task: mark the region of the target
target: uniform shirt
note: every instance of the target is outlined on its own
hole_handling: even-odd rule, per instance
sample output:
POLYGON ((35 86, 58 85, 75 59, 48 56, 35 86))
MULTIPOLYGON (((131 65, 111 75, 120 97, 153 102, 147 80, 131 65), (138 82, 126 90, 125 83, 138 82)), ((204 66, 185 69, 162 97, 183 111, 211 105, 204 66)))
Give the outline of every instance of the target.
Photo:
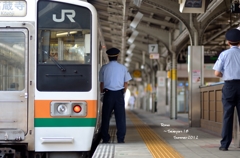
POLYGON ((120 64, 116 61, 111 61, 107 64, 102 66, 102 67, 99 72, 99 80, 100 82, 104 82, 104 88, 114 91, 115 91, 119 90, 124 89, 124 82, 127 82, 132 79, 127 69, 124 65, 120 64))
POLYGON ((218 59, 214 65, 213 69, 222 73, 223 75, 223 80, 227 80, 240 79, 240 49, 236 46, 232 46, 231 48, 224 51, 219 55, 218 59))

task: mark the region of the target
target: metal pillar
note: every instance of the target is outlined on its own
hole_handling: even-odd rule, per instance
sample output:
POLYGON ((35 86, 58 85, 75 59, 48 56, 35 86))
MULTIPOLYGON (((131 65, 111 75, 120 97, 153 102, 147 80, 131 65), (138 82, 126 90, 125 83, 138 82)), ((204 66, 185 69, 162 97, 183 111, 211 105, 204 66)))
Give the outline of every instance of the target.
POLYGON ((200 90, 199 86, 202 85, 203 85, 203 79, 204 77, 203 72, 204 62, 203 64, 204 52, 204 47, 202 46, 189 46, 188 49, 188 59, 189 59, 188 63, 189 71, 188 69, 189 75, 188 73, 189 77, 189 126, 192 127, 200 127, 200 116, 201 112, 200 97, 200 90))
POLYGON ((170 109, 170 119, 177 119, 177 72, 176 57, 176 53, 172 53, 172 62, 171 77, 171 98, 170 102, 171 100, 170 109))
POLYGON ((169 49, 171 52, 171 64, 172 62, 171 69, 171 79, 170 83, 171 82, 170 86, 171 91, 170 96, 170 119, 177 119, 177 63, 176 54, 173 49, 172 42, 172 37, 173 32, 171 30, 169 33, 169 49))

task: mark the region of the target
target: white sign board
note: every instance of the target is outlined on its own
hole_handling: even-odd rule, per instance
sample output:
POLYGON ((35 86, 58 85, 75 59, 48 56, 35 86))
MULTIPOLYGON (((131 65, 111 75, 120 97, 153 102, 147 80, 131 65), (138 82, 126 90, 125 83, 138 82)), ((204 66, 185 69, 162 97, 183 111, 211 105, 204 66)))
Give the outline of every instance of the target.
POLYGON ((158 44, 149 44, 148 46, 149 50, 148 48, 149 52, 150 53, 159 53, 158 50, 158 44))
POLYGON ((27 7, 26 2, 27 1, 0 1, 0 17, 21 17, 26 16, 27 7))
POLYGON ((200 83, 200 78, 201 80, 200 76, 201 78, 201 74, 200 70, 193 70, 192 73, 192 82, 195 83, 200 83))
POLYGON ((158 86, 160 87, 164 87, 165 85, 165 77, 158 77, 158 86))
POLYGON ((159 54, 158 53, 154 53, 153 55, 153 53, 149 55, 150 59, 159 59, 159 54))

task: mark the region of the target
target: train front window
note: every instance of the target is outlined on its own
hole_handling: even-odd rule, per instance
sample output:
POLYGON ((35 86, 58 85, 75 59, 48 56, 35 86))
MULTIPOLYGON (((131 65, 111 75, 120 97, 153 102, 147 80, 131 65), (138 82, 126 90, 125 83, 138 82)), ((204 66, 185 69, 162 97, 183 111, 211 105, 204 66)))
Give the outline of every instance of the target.
POLYGON ((0 31, 0 91, 20 91, 24 89, 25 87, 25 46, 26 42, 25 41, 25 35, 23 32, 17 31, 0 31))
POLYGON ((91 64, 90 51, 90 30, 77 30, 79 31, 73 30, 75 31, 64 30, 58 31, 60 30, 39 30, 39 42, 38 63, 41 64, 54 64, 57 62, 63 64, 91 64))
POLYGON ((91 88, 91 69, 92 65, 91 60, 91 12, 86 8, 80 6, 56 2, 42 1, 38 1, 38 35, 37 68, 37 89, 40 91, 89 91, 91 88))

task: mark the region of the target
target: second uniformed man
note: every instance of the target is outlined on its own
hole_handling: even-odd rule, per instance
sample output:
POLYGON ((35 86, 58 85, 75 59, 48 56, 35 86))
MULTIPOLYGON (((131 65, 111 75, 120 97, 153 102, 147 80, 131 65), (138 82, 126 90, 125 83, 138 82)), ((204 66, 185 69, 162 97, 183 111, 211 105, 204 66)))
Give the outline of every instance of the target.
POLYGON ((232 141, 233 120, 234 112, 234 108, 236 107, 238 115, 239 123, 240 121, 240 48, 239 50, 240 42, 240 30, 236 29, 231 29, 226 32, 226 39, 230 48, 222 52, 221 53, 218 58, 213 68, 215 71, 215 76, 220 77, 222 77, 224 81, 224 85, 222 89, 222 97, 223 111, 224 111, 223 115, 223 119, 222 136, 221 145, 218 150, 227 151, 232 141))
POLYGON ((103 143, 108 143, 110 139, 110 135, 108 134, 110 118, 113 110, 115 115, 117 130, 117 137, 118 143, 124 143, 124 140, 126 132, 126 126, 125 107, 124 94, 126 90, 128 85, 128 81, 132 79, 126 67, 123 65, 117 62, 117 59, 120 52, 119 50, 115 48, 110 48, 112 49, 107 50, 108 57, 110 62, 107 64, 102 66, 102 67, 99 72, 100 89, 101 93, 104 93, 102 112, 102 121, 101 132, 103 143))

